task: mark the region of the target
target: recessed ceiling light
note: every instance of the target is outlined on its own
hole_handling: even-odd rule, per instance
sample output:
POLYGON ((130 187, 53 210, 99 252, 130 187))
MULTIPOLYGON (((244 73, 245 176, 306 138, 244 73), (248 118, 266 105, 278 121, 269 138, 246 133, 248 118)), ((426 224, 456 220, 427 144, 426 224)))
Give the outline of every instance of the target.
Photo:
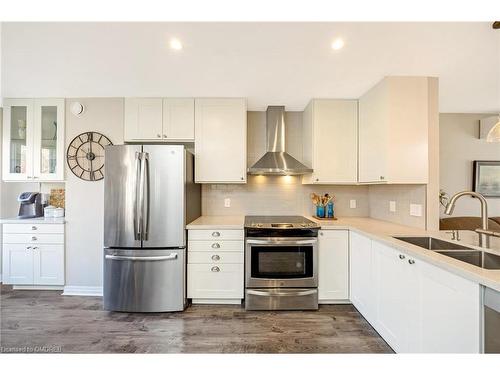
POLYGON ((177 50, 181 50, 183 47, 182 43, 178 39, 174 38, 170 40, 170 45, 171 49, 177 50))
POLYGON ((339 50, 344 46, 344 42, 342 38, 338 38, 333 41, 331 46, 333 50, 339 50))

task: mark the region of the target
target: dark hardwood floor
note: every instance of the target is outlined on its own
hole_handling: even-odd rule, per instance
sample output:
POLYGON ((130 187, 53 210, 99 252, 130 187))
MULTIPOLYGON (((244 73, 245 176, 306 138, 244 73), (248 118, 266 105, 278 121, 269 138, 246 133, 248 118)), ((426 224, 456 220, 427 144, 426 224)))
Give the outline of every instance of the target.
POLYGON ((27 350, 70 353, 392 353, 391 349, 358 312, 352 305, 322 305, 319 311, 269 312, 247 312, 241 306, 205 305, 190 306, 183 313, 163 313, 147 314, 115 313, 103 311, 101 297, 61 296, 59 291, 19 291, 2 285, 0 302, 1 322, 0 346, 3 352, 13 352, 27 350))

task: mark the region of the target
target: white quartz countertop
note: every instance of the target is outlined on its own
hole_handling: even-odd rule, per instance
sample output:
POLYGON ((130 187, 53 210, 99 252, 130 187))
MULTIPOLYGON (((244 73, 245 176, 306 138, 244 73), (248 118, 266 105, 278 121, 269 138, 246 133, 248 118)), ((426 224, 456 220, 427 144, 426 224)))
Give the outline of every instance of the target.
POLYGON ((16 218, 8 218, 0 219, 0 224, 64 224, 65 222, 65 217, 53 218, 48 218, 42 217, 27 219, 21 219, 14 217, 16 218))
MULTIPOLYGON (((431 236, 461 245, 466 246, 500 255, 500 243, 499 239, 492 238, 492 249, 485 249, 477 246, 477 234, 469 231, 460 231, 462 239, 458 241, 451 241, 451 235, 444 231, 428 231, 423 229, 415 228, 375 219, 363 217, 344 217, 337 220, 319 220, 312 217, 307 218, 320 224, 323 230, 335 229, 351 230, 400 250, 413 257, 419 259, 496 290, 500 292, 500 270, 487 270, 469 264, 396 239, 392 236, 431 236)), ((244 229, 244 216, 202 216, 187 226, 187 229, 244 229)))
POLYGON ((245 217, 243 216, 202 216, 190 223, 185 227, 188 229, 243 229, 245 217))

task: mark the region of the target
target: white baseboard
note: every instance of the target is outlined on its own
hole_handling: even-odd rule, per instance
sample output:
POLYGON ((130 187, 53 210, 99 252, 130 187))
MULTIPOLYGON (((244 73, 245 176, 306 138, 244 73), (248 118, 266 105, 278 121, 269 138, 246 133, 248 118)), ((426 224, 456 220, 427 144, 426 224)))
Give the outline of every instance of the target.
POLYGON ((233 304, 240 305, 241 303, 241 299, 192 299, 192 304, 233 304))
POLYGON ((12 286, 14 290, 63 290, 64 287, 61 285, 14 285, 12 286))
POLYGON ((103 296, 103 288, 101 287, 87 286, 65 286, 64 291, 62 295, 69 296, 103 296))
POLYGON ((349 300, 339 299, 326 299, 322 300, 319 300, 318 303, 321 304, 349 304, 353 303, 349 300))

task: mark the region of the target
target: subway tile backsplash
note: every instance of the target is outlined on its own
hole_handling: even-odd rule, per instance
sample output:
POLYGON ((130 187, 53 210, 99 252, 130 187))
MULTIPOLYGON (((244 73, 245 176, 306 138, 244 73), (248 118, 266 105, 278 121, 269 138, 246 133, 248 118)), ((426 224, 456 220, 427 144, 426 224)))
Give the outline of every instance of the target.
POLYGON ((302 185, 300 176, 253 176, 249 175, 247 184, 205 184, 202 188, 202 215, 313 215, 314 209, 309 197, 312 191, 318 194, 329 193, 335 197, 335 214, 340 217, 346 216, 370 217, 420 228, 425 228, 425 215, 421 217, 413 217, 409 215, 409 203, 422 204, 425 212, 425 185, 396 185, 364 186, 354 185, 350 186, 340 185, 302 185), (397 212, 389 212, 389 200, 396 201, 397 212), (352 198, 356 200, 356 209, 349 208, 349 202, 352 198), (230 198, 230 207, 225 207, 224 202, 226 198, 230 198))

